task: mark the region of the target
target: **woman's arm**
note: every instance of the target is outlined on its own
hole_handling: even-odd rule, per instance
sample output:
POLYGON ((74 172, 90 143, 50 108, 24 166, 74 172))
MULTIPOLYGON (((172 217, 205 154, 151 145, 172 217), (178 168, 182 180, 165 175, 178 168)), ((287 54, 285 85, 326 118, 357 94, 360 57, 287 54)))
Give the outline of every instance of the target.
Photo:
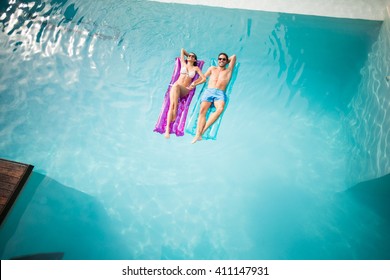
POLYGON ((191 85, 194 87, 203 83, 206 81, 206 76, 204 75, 199 67, 196 67, 196 71, 199 75, 199 78, 192 82, 191 85))
POLYGON ((205 82, 207 78, 207 76, 209 76, 211 72, 210 67, 204 75, 199 67, 196 67, 196 71, 199 75, 199 78, 194 81, 190 84, 190 87, 191 89, 196 87, 196 86, 201 84, 205 82))
POLYGON ((181 52, 180 58, 182 65, 185 64, 185 56, 188 56, 189 55, 187 51, 183 48, 182 47, 181 52))

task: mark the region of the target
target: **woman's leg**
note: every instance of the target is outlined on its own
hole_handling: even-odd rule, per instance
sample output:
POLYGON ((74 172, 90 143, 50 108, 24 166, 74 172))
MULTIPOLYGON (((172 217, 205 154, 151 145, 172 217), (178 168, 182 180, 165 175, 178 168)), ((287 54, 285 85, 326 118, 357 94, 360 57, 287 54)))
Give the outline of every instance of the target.
POLYGON ((170 124, 175 121, 177 113, 178 103, 179 97, 188 94, 188 89, 180 85, 176 84, 174 84, 171 89, 170 92, 170 103, 168 112, 167 116, 167 120, 165 136, 167 138, 171 137, 170 136, 170 124))

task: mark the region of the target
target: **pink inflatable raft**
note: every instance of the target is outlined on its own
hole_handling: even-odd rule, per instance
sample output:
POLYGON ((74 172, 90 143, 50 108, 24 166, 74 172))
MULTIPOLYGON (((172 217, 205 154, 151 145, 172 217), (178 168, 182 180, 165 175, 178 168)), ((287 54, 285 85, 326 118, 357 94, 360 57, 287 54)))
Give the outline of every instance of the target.
MULTIPOLYGON (((195 93, 196 87, 190 91, 188 95, 184 97, 179 99, 178 106, 177 115, 175 121, 170 124, 170 133, 179 136, 183 136, 184 134, 185 125, 190 104, 195 93)), ((171 81, 166 92, 159 117, 154 129, 154 132, 157 132, 161 134, 165 133, 167 121, 167 114, 169 109, 170 99, 170 90, 171 88, 178 78, 180 74, 181 65, 180 58, 176 58, 174 71, 172 76, 171 81)), ((201 70, 204 64, 204 61, 198 60, 197 65, 201 70)), ((197 73, 191 81, 195 81, 199 76, 197 73)))

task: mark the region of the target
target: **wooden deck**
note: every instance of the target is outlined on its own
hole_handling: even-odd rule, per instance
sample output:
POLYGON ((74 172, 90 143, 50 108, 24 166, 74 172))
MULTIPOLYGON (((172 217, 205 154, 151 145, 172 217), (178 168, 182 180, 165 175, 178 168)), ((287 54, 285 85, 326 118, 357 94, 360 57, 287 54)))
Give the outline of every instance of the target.
POLYGON ((15 162, 3 159, 0 159, 0 224, 2 223, 8 212, 11 208, 16 199, 27 180, 30 175, 32 171, 33 167, 32 165, 15 162))

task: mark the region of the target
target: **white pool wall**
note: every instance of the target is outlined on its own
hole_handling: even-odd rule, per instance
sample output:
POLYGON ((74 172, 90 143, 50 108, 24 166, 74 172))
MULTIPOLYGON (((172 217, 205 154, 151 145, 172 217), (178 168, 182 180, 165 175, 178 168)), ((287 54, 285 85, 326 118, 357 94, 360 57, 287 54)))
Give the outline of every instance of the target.
POLYGON ((386 11, 386 6, 390 6, 390 0, 304 0, 244 0, 246 1, 238 0, 177 0, 173 1, 167 0, 153 0, 159 2, 174 3, 211 6, 220 7, 241 9, 288 13, 301 14, 324 16, 343 18, 352 18, 372 20, 384 20, 386 11))

